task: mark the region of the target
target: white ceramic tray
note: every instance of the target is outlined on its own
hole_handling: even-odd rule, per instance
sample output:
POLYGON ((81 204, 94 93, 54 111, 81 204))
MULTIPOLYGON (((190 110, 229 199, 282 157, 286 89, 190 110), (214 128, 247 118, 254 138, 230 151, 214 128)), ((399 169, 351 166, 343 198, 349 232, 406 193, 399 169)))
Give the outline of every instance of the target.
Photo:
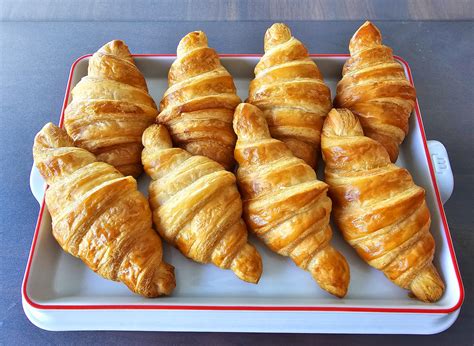
MULTIPOLYGON (((23 307, 28 318, 39 327, 50 330, 125 330, 194 331, 273 332, 363 333, 397 333, 430 334, 445 330, 456 320, 464 295, 463 288, 439 192, 443 192, 443 201, 448 199, 452 191, 453 178, 447 155, 441 143, 433 141, 430 146, 435 165, 433 170, 418 105, 410 121, 410 133, 402 145, 398 164, 408 168, 417 184, 424 186, 432 218, 431 230, 437 242, 435 263, 446 283, 446 291, 442 299, 434 304, 427 304, 408 298, 407 292, 390 283, 382 274, 366 265, 342 239, 335 227, 334 245, 343 252, 350 264, 351 280, 348 295, 343 299, 334 298, 319 288, 308 273, 297 268, 290 260, 272 253, 254 238, 250 238, 262 254, 264 271, 259 284, 253 285, 238 280, 232 272, 221 270, 211 265, 199 265, 185 258, 176 250, 165 244, 164 254, 166 261, 176 266, 177 287, 171 297, 147 299, 132 294, 124 285, 103 279, 91 271, 77 259, 63 252, 51 235, 51 219, 43 200, 45 184, 36 169, 32 169, 30 186, 41 206, 22 288, 23 307), (438 189, 435 176, 442 188, 438 189)), ((167 85, 166 76, 174 55, 135 55, 136 62, 146 78, 152 95, 158 103, 167 85)), ((234 77, 241 98, 246 99, 248 84, 259 55, 222 55, 222 61, 234 77)), ((335 86, 340 77, 346 55, 313 55, 334 95, 335 86)), ((70 90, 87 72, 89 55, 79 58, 72 66, 63 108, 68 103, 70 90)), ((141 176, 139 183, 142 191, 146 192, 148 180, 141 176)), ((399 58, 410 80, 411 74, 407 64, 399 58)), ((323 164, 320 160, 320 178, 323 164)))

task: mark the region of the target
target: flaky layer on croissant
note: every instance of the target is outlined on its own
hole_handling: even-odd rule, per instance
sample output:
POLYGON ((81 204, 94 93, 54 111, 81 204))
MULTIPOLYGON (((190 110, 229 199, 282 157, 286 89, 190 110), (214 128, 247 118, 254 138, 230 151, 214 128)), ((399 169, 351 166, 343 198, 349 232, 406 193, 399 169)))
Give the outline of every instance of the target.
POLYGON ((177 247, 185 256, 201 263, 211 263, 223 269, 231 269, 240 279, 257 284, 262 272, 262 262, 259 253, 247 240, 247 230, 242 218, 242 202, 236 184, 235 176, 216 162, 204 156, 194 156, 180 148, 173 148, 169 133, 163 125, 152 125, 144 132, 142 160, 145 171, 153 180, 149 188, 149 198, 153 213, 153 218, 157 229, 166 241, 177 247))
POLYGON ((115 40, 108 43, 98 50, 89 60, 88 75, 77 84, 72 91, 72 101, 65 110, 65 128, 77 146, 86 149, 96 155, 98 160, 111 164, 123 174, 137 176, 141 173, 142 169, 140 158, 142 148, 141 137, 144 130, 155 121, 158 111, 155 103, 149 94, 145 80, 143 76, 136 66, 126 44, 122 41, 115 40))
POLYGON ((196 31, 188 34, 180 41, 177 50, 177 60, 172 64, 168 77, 169 87, 165 93, 160 105, 160 112, 157 121, 167 126, 175 144, 192 154, 206 156, 223 165, 226 169, 230 169, 234 166, 233 153, 236 138, 232 128, 232 120, 234 109, 240 102, 232 77, 226 69, 222 66, 218 55, 214 49, 208 47, 207 37, 204 32, 196 31))
POLYGON ((49 123, 36 135, 33 150, 35 164, 46 181, 50 185, 46 193, 46 203, 52 218, 53 235, 63 249, 72 255, 79 258, 91 269, 105 278, 123 282, 135 293, 148 297, 153 297, 170 294, 175 286, 174 268, 163 261, 161 240, 158 235, 152 228, 152 216, 147 200, 138 190, 136 180, 130 176, 125 177, 111 165, 97 161, 95 156, 86 150, 75 147, 72 140, 65 131, 49 123))
POLYGON ((392 49, 382 44, 382 35, 376 26, 367 21, 359 28, 350 41, 349 48, 351 56, 344 66, 342 79, 337 86, 337 94, 334 102, 336 107, 347 108, 359 117, 365 135, 381 143, 388 152, 392 162, 396 161, 399 151, 399 147, 408 132, 408 121, 415 104, 416 93, 414 88, 407 79, 403 67, 393 58, 392 49))
POLYGON ((331 246, 332 231, 329 223, 331 208, 331 201, 327 195, 327 185, 318 180, 313 169, 302 160, 295 157, 283 142, 272 138, 262 112, 255 106, 248 104, 241 104, 236 109, 234 117, 234 129, 238 137, 235 152, 235 158, 239 165, 237 178, 244 204, 244 217, 250 229, 273 251, 290 258, 301 268, 309 271, 320 286, 331 294, 342 297, 346 294, 350 277, 348 264, 343 256, 331 246))
POLYGON ((300 41, 291 36, 291 31, 286 25, 278 23, 271 26, 267 31, 264 39, 265 53, 255 68, 255 78, 250 84, 248 102, 257 106, 262 110, 267 121, 272 137, 283 141, 296 157, 300 158, 314 168, 316 164, 320 146, 320 135, 324 118, 332 107, 330 90, 326 85, 320 72, 313 60, 309 57, 307 49, 300 41))
POLYGON ((367 263, 380 270, 393 282, 401 287, 412 291, 415 296, 422 301, 433 302, 440 299, 444 290, 444 284, 432 262, 436 244, 430 232, 430 214, 425 201, 425 190, 415 184, 408 171, 391 163, 387 151, 380 143, 364 135, 359 119, 346 109, 333 109, 325 121, 322 138, 322 153, 326 164, 325 176, 334 205, 334 218, 344 237, 367 263))

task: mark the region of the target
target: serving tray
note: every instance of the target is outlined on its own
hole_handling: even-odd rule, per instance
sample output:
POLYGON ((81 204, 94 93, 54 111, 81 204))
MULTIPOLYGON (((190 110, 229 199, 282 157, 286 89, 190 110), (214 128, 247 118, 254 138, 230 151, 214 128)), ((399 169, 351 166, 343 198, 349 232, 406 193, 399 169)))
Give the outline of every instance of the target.
MULTIPOLYGON (((410 132, 401 147, 397 163, 410 171, 416 183, 425 188, 432 219, 431 231, 437 244, 434 262, 446 284, 446 291, 439 303, 427 304, 409 298, 406 291, 389 282, 382 274, 364 263, 342 239, 334 226, 334 246, 346 256, 351 268, 351 281, 348 294, 344 299, 334 298, 319 288, 308 273, 296 267, 290 260, 270 252, 254 237, 250 237, 262 255, 264 272, 258 286, 241 281, 230 271, 225 271, 210 265, 201 265, 188 260, 172 247, 164 243, 164 259, 176 267, 177 287, 172 296, 154 299, 146 299, 133 294, 122 284, 103 279, 91 271, 79 260, 62 251, 51 234, 51 219, 43 199, 45 185, 36 168, 32 168, 30 183, 32 192, 41 205, 22 287, 22 301, 26 315, 38 327, 49 330, 122 330, 276 332, 361 333, 396 333, 429 334, 445 330, 456 321, 464 295, 462 283, 442 203, 449 198, 453 187, 453 179, 446 150, 440 142, 426 142, 418 103, 410 120, 410 132)), ((170 55, 142 54, 134 55, 137 65, 146 77, 151 94, 158 103, 167 86, 167 72, 175 57, 170 55)), ((259 55, 222 55, 222 62, 234 77, 239 96, 244 100, 259 55)), ((322 72, 333 96, 347 55, 312 55, 322 72)), ((70 91, 87 72, 89 54, 76 60, 72 65, 59 124, 62 125, 64 109, 70 100, 70 91)), ((149 179, 143 175, 139 180, 140 189, 146 194, 149 179)), ((397 57, 409 79, 413 83, 408 63, 397 57)), ((324 163, 320 160, 318 177, 322 178, 324 163)))

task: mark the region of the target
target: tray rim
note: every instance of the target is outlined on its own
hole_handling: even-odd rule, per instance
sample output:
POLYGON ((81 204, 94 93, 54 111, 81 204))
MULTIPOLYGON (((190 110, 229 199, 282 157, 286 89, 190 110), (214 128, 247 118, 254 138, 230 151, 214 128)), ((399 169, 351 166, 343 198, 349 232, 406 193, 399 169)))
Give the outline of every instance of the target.
MULTIPOLYGON (((452 307, 435 309, 423 308, 388 308, 345 306, 297 306, 267 305, 263 306, 247 305, 193 305, 123 304, 70 305, 58 304, 45 305, 36 302, 28 296, 27 287, 32 261, 36 247, 37 238, 41 227, 45 206, 45 196, 43 198, 39 212, 22 284, 21 292, 24 302, 37 310, 177 310, 222 311, 291 311, 300 312, 304 311, 315 312, 352 312, 375 313, 406 313, 429 314, 449 314, 459 309, 463 303, 465 294, 462 280, 450 232, 434 171, 420 110, 417 97, 416 99, 414 111, 418 121, 423 142, 423 148, 428 164, 431 179, 435 192, 436 200, 442 221, 452 263, 455 271, 458 287, 460 292, 458 301, 452 307)), ((69 74, 58 126, 63 127, 64 115, 69 99, 72 79, 76 66, 79 62, 92 56, 94 54, 86 54, 78 58, 72 63, 69 74)), ((407 61, 395 54, 393 58, 403 65, 407 73, 410 84, 414 85, 411 69, 407 61)), ((242 58, 259 58, 263 54, 247 54, 219 54, 219 57, 242 58)), ((351 54, 332 54, 309 54, 310 57, 333 58, 348 58, 351 54)), ((133 57, 176 57, 176 54, 132 54, 133 57)))

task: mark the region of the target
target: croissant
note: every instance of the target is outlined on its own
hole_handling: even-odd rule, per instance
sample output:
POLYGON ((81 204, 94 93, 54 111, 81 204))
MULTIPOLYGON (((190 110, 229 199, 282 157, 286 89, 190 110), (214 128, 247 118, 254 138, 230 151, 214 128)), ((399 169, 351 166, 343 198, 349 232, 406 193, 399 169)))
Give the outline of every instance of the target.
POLYGON ((406 78, 403 67, 393 58, 392 49, 382 44, 381 33, 375 25, 368 21, 359 28, 350 41, 349 48, 351 56, 344 65, 342 79, 337 86, 337 94, 334 102, 337 107, 349 109, 359 117, 365 135, 381 143, 388 152, 392 163, 397 160, 400 145, 408 132, 408 121, 415 104, 416 96, 415 89, 406 78))
POLYGON ((143 76, 136 66, 127 46, 123 41, 114 40, 108 43, 101 48, 90 58, 87 76, 83 78, 72 90, 72 102, 66 107, 64 124, 68 133, 74 141, 76 145, 89 151, 96 155, 97 159, 112 165, 125 175, 138 176, 142 170, 140 156, 142 148, 141 137, 144 130, 155 121, 158 111, 155 103, 149 94, 145 80, 143 76))
POLYGON ((299 267, 310 272, 320 287, 332 294, 341 297, 345 296, 348 287, 350 274, 348 265, 344 257, 330 245, 332 231, 329 223, 331 208, 331 201, 327 195, 327 184, 318 180, 313 169, 302 160, 295 157, 283 142, 272 138, 262 112, 255 106, 243 103, 236 108, 233 124, 238 138, 235 150, 235 158, 238 164, 237 179, 243 200, 244 218, 250 229, 273 251, 281 255, 290 257, 299 267))
POLYGON ((263 112, 268 124, 272 137, 283 141, 296 157, 303 159, 306 163, 314 168, 316 165, 320 147, 320 135, 324 118, 332 107, 330 90, 324 82, 321 74, 317 66, 309 56, 306 48, 300 41, 291 36, 291 31, 285 24, 274 24, 267 30, 264 40, 265 53, 255 68, 255 79, 250 82, 248 102, 260 108, 263 112))
POLYGON ((208 47, 207 37, 204 32, 197 31, 187 34, 180 42, 177 49, 177 58, 171 67, 168 77, 169 87, 166 91, 160 104, 160 113, 157 119, 159 123, 166 124, 171 134, 173 142, 193 155, 200 155, 208 157, 230 170, 234 166, 233 153, 236 138, 232 128, 232 120, 234 109, 240 102, 232 77, 226 69, 222 66, 218 55, 214 49, 208 47))
POLYGON ((436 244, 430 232, 430 214, 425 201, 425 190, 415 184, 408 171, 391 163, 388 153, 380 143, 364 135, 363 130, 358 119, 347 109, 332 109, 324 124, 322 139, 322 152, 325 163, 325 176, 334 205, 334 218, 345 239, 368 264, 382 271, 388 279, 397 285, 412 292, 421 301, 432 302, 439 300, 444 292, 444 284, 432 262, 436 244))
POLYGON ((46 203, 52 218, 53 235, 63 250, 80 259, 91 269, 107 279, 123 282, 133 292, 148 297, 153 297, 170 294, 175 287, 174 268, 163 261, 161 239, 152 228, 152 216, 147 200, 137 189, 137 183, 133 177, 125 177, 112 166, 98 161, 94 155, 83 149, 74 147, 73 141, 64 130, 49 123, 36 135, 33 150, 35 164, 50 187, 46 190, 46 203))
POLYGON ((169 133, 163 125, 152 125, 144 132, 142 160, 145 171, 153 180, 149 188, 149 198, 153 213, 153 219, 156 227, 164 239, 176 247, 188 258, 201 263, 212 263, 222 269, 230 269, 242 280, 257 284, 262 272, 262 260, 256 249, 247 242, 247 230, 242 218, 242 202, 237 188, 234 174, 225 170, 220 164, 204 156, 194 156, 180 148, 173 148, 169 133))

